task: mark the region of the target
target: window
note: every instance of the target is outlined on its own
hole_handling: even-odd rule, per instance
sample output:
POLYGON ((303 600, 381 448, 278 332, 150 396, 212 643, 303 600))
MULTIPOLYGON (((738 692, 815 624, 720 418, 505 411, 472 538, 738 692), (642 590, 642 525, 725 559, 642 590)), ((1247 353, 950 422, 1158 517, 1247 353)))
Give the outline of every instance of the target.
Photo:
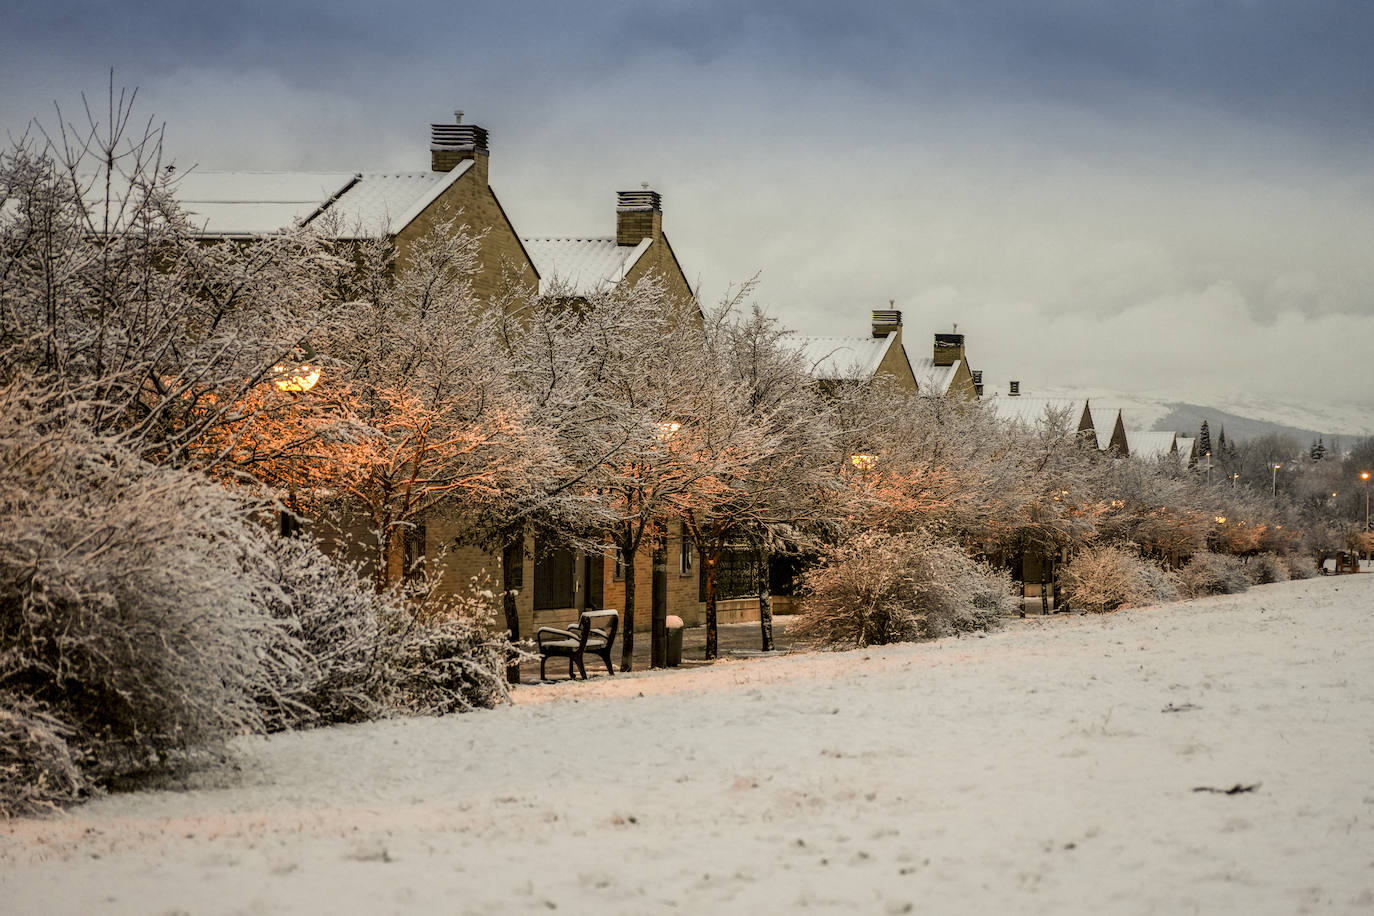
POLYGON ((520 540, 506 546, 502 554, 503 577, 503 589, 512 591, 523 589, 523 544, 520 540))
POLYGON ((426 529, 424 524, 413 524, 404 529, 404 576, 407 581, 419 580, 425 576, 426 544, 426 529))
POLYGON ((541 610, 574 607, 574 564, 572 551, 565 548, 536 550, 534 569, 534 610, 541 610))
MULTIPOLYGON (((756 553, 746 549, 725 549, 721 554, 716 568, 715 583, 717 600, 755 596, 759 594, 758 583, 756 553)), ((699 600, 705 601, 705 579, 703 575, 699 581, 699 600)))
POLYGON ((681 529, 680 575, 685 576, 690 575, 693 570, 693 557, 694 546, 684 522, 681 529))

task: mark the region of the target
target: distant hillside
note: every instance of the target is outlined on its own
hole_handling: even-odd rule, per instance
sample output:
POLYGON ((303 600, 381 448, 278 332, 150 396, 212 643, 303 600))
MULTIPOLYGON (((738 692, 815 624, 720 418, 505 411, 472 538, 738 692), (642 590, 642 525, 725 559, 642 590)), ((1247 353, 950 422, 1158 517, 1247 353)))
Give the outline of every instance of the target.
POLYGON ((1258 402, 1235 398, 1220 399, 1212 406, 1198 404, 1187 398, 1168 394, 1135 394, 1109 390, 1089 391, 1060 388, 1033 388, 1023 385, 1022 390, 1025 396, 1088 398, 1095 407, 1121 408, 1127 426, 1131 428, 1174 431, 1196 436, 1203 418, 1207 420, 1214 439, 1224 428, 1228 438, 1241 442, 1271 434, 1290 435, 1305 445, 1320 437, 1329 448, 1334 441, 1347 447, 1356 440, 1374 435, 1374 405, 1353 407, 1321 405, 1303 405, 1274 401, 1258 402))

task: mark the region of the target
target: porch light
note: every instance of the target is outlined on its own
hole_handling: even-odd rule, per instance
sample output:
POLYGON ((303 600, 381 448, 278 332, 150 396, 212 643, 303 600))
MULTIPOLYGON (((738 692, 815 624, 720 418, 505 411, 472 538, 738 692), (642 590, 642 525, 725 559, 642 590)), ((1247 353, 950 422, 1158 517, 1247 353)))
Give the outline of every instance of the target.
POLYGON ((1215 517, 1215 522, 1218 524, 1225 524, 1228 518, 1220 515, 1215 517))

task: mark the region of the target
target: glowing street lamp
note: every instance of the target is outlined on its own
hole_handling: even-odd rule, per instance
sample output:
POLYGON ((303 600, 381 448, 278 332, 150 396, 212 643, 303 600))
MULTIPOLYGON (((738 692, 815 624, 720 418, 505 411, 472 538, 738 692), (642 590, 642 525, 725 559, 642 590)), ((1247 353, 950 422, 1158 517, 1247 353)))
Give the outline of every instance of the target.
POLYGON ((1366 510, 1365 529, 1367 533, 1370 529, 1370 483, 1371 475, 1369 471, 1363 471, 1360 476, 1365 485, 1366 495, 1366 510))
POLYGON ((310 391, 322 377, 320 367, 312 365, 309 361, 315 354, 307 343, 292 349, 293 361, 275 364, 270 371, 274 383, 280 390, 295 393, 310 391))
POLYGON ((876 455, 867 453, 856 453, 849 456, 850 463, 859 471, 868 471, 872 469, 876 461, 876 455))
POLYGON ((1276 489, 1277 471, 1283 466, 1279 463, 1272 464, 1271 496, 1272 497, 1276 497, 1276 489))

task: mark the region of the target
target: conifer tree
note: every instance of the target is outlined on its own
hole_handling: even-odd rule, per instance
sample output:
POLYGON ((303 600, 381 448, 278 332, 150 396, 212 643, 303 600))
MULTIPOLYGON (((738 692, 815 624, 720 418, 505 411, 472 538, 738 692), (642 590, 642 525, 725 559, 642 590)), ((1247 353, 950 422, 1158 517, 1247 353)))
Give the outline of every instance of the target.
POLYGON ((1321 461, 1325 456, 1325 447, 1321 436, 1314 441, 1310 452, 1310 456, 1313 461, 1321 461))
POLYGON ((1198 440, 1198 455, 1205 456, 1210 454, 1212 450, 1212 446, 1209 428, 1206 420, 1204 419, 1201 424, 1198 440))

